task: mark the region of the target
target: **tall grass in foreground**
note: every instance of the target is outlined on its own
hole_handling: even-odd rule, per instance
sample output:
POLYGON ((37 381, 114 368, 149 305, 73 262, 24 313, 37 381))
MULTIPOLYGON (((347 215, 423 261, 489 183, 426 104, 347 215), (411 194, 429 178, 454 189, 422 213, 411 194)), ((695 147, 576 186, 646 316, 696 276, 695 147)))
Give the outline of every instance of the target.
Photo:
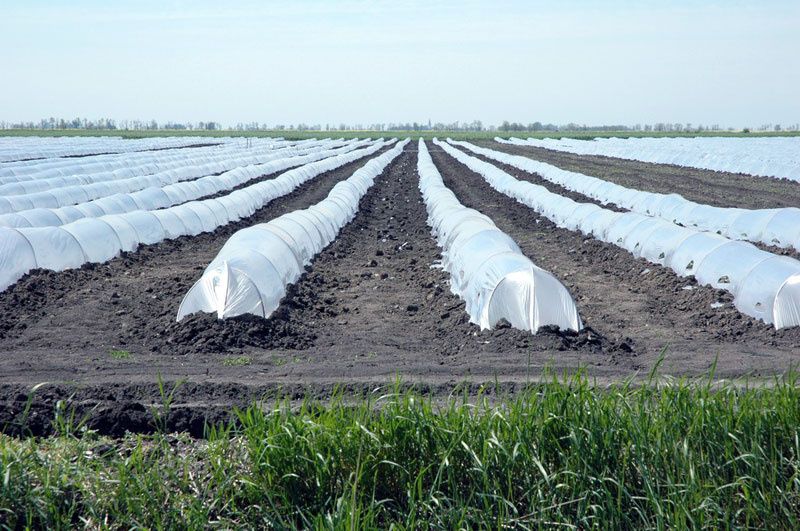
POLYGON ((340 397, 324 405, 308 402, 291 409, 287 402, 267 411, 255 405, 238 413, 238 423, 210 429, 206 441, 163 435, 110 440, 90 434, 21 440, 0 436, 0 523, 7 527, 61 528, 70 526, 180 528, 215 527, 394 528, 539 528, 556 526, 587 528, 659 528, 800 527, 800 390, 794 375, 767 386, 747 390, 694 383, 596 389, 583 377, 543 384, 509 398, 458 397, 441 404, 405 391, 353 402, 340 397))

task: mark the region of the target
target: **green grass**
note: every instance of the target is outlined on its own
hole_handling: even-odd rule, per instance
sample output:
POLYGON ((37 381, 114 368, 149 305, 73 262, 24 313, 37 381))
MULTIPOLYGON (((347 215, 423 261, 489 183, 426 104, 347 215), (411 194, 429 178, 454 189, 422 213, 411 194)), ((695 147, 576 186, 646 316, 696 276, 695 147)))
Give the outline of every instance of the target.
POLYGON ((247 356, 227 356, 222 358, 222 366, 244 366, 251 365, 252 361, 251 357, 247 356))
POLYGON ((370 130, 356 131, 291 131, 287 130, 251 131, 221 130, 216 131, 156 130, 149 131, 127 130, 43 130, 9 129, 0 131, 0 136, 40 136, 44 137, 63 136, 120 136, 126 138, 143 138, 173 136, 189 136, 214 137, 232 136, 241 137, 281 137, 292 140, 312 138, 361 138, 370 137, 428 139, 435 137, 444 138, 449 137, 460 140, 470 140, 491 139, 497 136, 506 138, 511 137, 558 138, 567 137, 571 138, 588 139, 599 137, 684 137, 707 136, 755 137, 766 136, 799 136, 800 131, 757 131, 746 133, 739 131, 670 132, 600 131, 520 132, 485 131, 475 132, 453 131, 377 131, 370 130))
POLYGON ((209 429, 206 441, 162 434, 110 440, 91 434, 21 439, 0 436, 0 526, 61 529, 80 525, 101 528, 353 528, 579 528, 799 528, 800 516, 800 390, 793 375, 764 386, 741 388, 704 381, 657 383, 636 387, 624 384, 598 390, 581 376, 533 386, 511 397, 456 396, 444 402, 394 388, 360 399, 338 395, 327 403, 277 404, 265 409, 256 405, 238 413, 238 423, 209 429))
POLYGON ((111 358, 119 360, 125 360, 131 358, 131 353, 126 350, 119 350, 115 349, 110 351, 109 354, 111 358))

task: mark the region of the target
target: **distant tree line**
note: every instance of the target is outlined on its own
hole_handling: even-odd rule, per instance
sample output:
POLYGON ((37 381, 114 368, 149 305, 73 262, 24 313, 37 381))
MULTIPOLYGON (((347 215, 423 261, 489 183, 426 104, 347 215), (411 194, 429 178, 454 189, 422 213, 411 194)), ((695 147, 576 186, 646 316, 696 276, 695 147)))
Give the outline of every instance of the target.
MULTIPOLYGON (((701 124, 660 122, 652 124, 618 125, 591 125, 572 123, 558 125, 550 123, 534 122, 526 124, 515 122, 504 121, 499 125, 484 125, 481 120, 448 122, 407 122, 335 124, 325 123, 271 124, 256 122, 239 122, 227 127, 215 121, 183 122, 168 121, 161 124, 155 120, 117 120, 106 118, 93 119, 79 118, 67 119, 50 117, 34 122, 18 122, 0 121, 0 129, 61 130, 168 130, 208 131, 221 130, 250 131, 414 131, 469 131, 528 132, 600 132, 609 131, 654 132, 690 132, 723 131, 718 124, 705 125, 701 124)), ((745 127, 743 131, 800 131, 800 124, 785 125, 768 123, 755 127, 745 127)), ((725 130, 732 131, 735 129, 730 127, 725 130)))
MULTIPOLYGON (((617 125, 592 125, 569 123, 564 125, 546 124, 536 122, 525 125, 521 123, 504 121, 496 130, 506 132, 571 132, 590 131, 594 132, 613 131, 652 132, 683 132, 734 131, 736 128, 730 127, 723 129, 717 124, 708 125, 687 123, 669 123, 661 122, 653 124, 617 125)), ((744 131, 754 130, 761 131, 800 131, 800 124, 785 126, 778 124, 764 124, 755 128, 745 127, 744 131)))
POLYGON ((92 120, 85 118, 78 118, 68 119, 51 117, 42 119, 38 122, 18 122, 0 121, 0 129, 62 130, 188 130, 221 130, 220 124, 213 121, 188 122, 184 123, 169 121, 161 124, 155 120, 146 121, 140 120, 117 120, 106 118, 101 118, 92 120))

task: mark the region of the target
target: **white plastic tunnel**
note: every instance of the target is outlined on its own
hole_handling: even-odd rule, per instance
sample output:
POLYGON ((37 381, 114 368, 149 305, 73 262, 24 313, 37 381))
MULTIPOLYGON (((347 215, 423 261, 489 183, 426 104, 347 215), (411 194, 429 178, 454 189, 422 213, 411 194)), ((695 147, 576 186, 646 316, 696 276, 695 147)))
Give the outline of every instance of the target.
MULTIPOLYGON (((244 145, 229 145, 185 150, 93 156, 76 159, 63 158, 31 161, 26 165, 8 163, 0 165, 0 185, 30 182, 47 182, 47 180, 68 177, 77 177, 81 179, 71 184, 78 184, 90 182, 102 174, 108 176, 104 180, 129 177, 154 173, 174 168, 178 168, 239 158, 245 159, 288 148, 294 148, 300 150, 311 148, 316 144, 327 143, 331 144, 336 141, 285 143, 272 144, 268 143, 259 143, 249 148, 244 145)), ((46 188, 52 188, 53 184, 48 184, 46 188)))
MULTIPOLYGON (((56 209, 60 207, 87 205, 99 211, 97 215, 116 212, 104 212, 96 205, 105 198, 125 193, 135 200, 139 207, 145 209, 162 208, 172 205, 184 195, 189 195, 191 199, 218 192, 233 182, 237 184, 272 171, 269 166, 290 160, 299 165, 318 154, 324 156, 331 151, 329 146, 322 144, 326 149, 301 150, 290 148, 236 158, 229 158, 219 162, 185 166, 156 173, 121 179, 70 185, 14 195, 0 195, 0 212, 6 215, 0 217, 0 226, 19 226, 19 221, 9 214, 18 213, 37 208, 56 209)), ((354 149, 368 141, 350 142, 339 150, 345 151, 354 149)), ((276 169, 285 169, 285 165, 276 169)), ((34 181, 26 184, 38 184, 34 181)))
POLYGON ((488 217, 475 210, 464 207, 445 185, 428 152, 424 141, 420 140, 418 154, 419 186, 425 202, 433 234, 442 248, 443 266, 450 274, 452 291, 464 300, 471 321, 482 329, 491 329, 501 320, 505 319, 515 328, 535 333, 541 326, 552 325, 565 330, 580 330, 582 325, 575 303, 568 291, 552 274, 534 265, 521 251, 513 239, 498 229, 488 217))
POLYGON ((259 163, 235 168, 217 175, 207 175, 198 179, 175 183, 161 187, 153 186, 130 193, 118 193, 92 200, 58 208, 34 208, 11 213, 0 214, 0 226, 13 227, 34 227, 64 224, 85 217, 97 217, 107 214, 118 214, 140 209, 145 210, 161 209, 233 188, 265 174, 281 171, 291 167, 317 161, 335 155, 352 151, 368 142, 351 142, 334 149, 317 149, 308 153, 289 153, 283 150, 278 154, 265 158, 261 158, 259 163))

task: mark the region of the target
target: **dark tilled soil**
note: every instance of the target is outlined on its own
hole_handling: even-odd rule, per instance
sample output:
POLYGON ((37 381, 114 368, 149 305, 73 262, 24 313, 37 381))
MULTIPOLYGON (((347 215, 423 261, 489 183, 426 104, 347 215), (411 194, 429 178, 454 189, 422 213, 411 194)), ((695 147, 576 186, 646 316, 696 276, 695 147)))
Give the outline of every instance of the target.
POLYGON ((721 207, 770 208, 800 206, 800 183, 788 180, 698 169, 681 166, 640 162, 604 156, 580 155, 529 146, 514 146, 488 140, 478 140, 474 144, 499 151, 527 157, 568 170, 596 177, 628 187, 659 193, 679 193, 689 200, 721 207))
POLYGON ((547 329, 534 336, 507 327, 481 332, 467 321, 463 302, 449 292, 446 273, 433 266, 441 256, 427 225, 416 173, 416 155, 411 146, 382 173, 362 200, 358 216, 340 232, 338 239, 318 256, 270 320, 245 317, 224 321, 202 313, 174 323, 179 301, 231 234, 239 229, 318 202, 338 182, 364 163, 364 159, 316 178, 244 220, 211 233, 147 246, 110 262, 61 273, 35 271, 0 295, 0 426, 13 433, 45 433, 50 430, 56 402, 64 399, 91 427, 115 436, 127 429, 146 432, 155 428, 153 409, 163 401, 156 381, 162 377, 168 390, 181 379, 166 427, 201 435, 204 422, 229 418, 231 405, 244 405, 256 398, 277 396, 326 398, 335 387, 362 395, 401 378, 430 394, 444 395, 468 380, 470 392, 484 383, 510 391, 539 375, 545 366, 569 371, 583 366, 602 383, 645 373, 668 344, 666 371, 690 375, 704 372, 719 353, 719 375, 768 374, 785 370, 800 339, 798 331, 777 332, 734 311, 723 293, 697 287, 666 270, 635 260, 623 251, 557 228, 528 208, 492 190, 481 178, 438 150, 432 153, 447 182, 465 203, 489 215, 518 242, 533 261, 560 276, 576 298, 587 328, 578 334, 547 329), (724 301, 725 307, 714 311, 710 303, 724 301), (31 395, 32 385, 48 382, 31 395))

